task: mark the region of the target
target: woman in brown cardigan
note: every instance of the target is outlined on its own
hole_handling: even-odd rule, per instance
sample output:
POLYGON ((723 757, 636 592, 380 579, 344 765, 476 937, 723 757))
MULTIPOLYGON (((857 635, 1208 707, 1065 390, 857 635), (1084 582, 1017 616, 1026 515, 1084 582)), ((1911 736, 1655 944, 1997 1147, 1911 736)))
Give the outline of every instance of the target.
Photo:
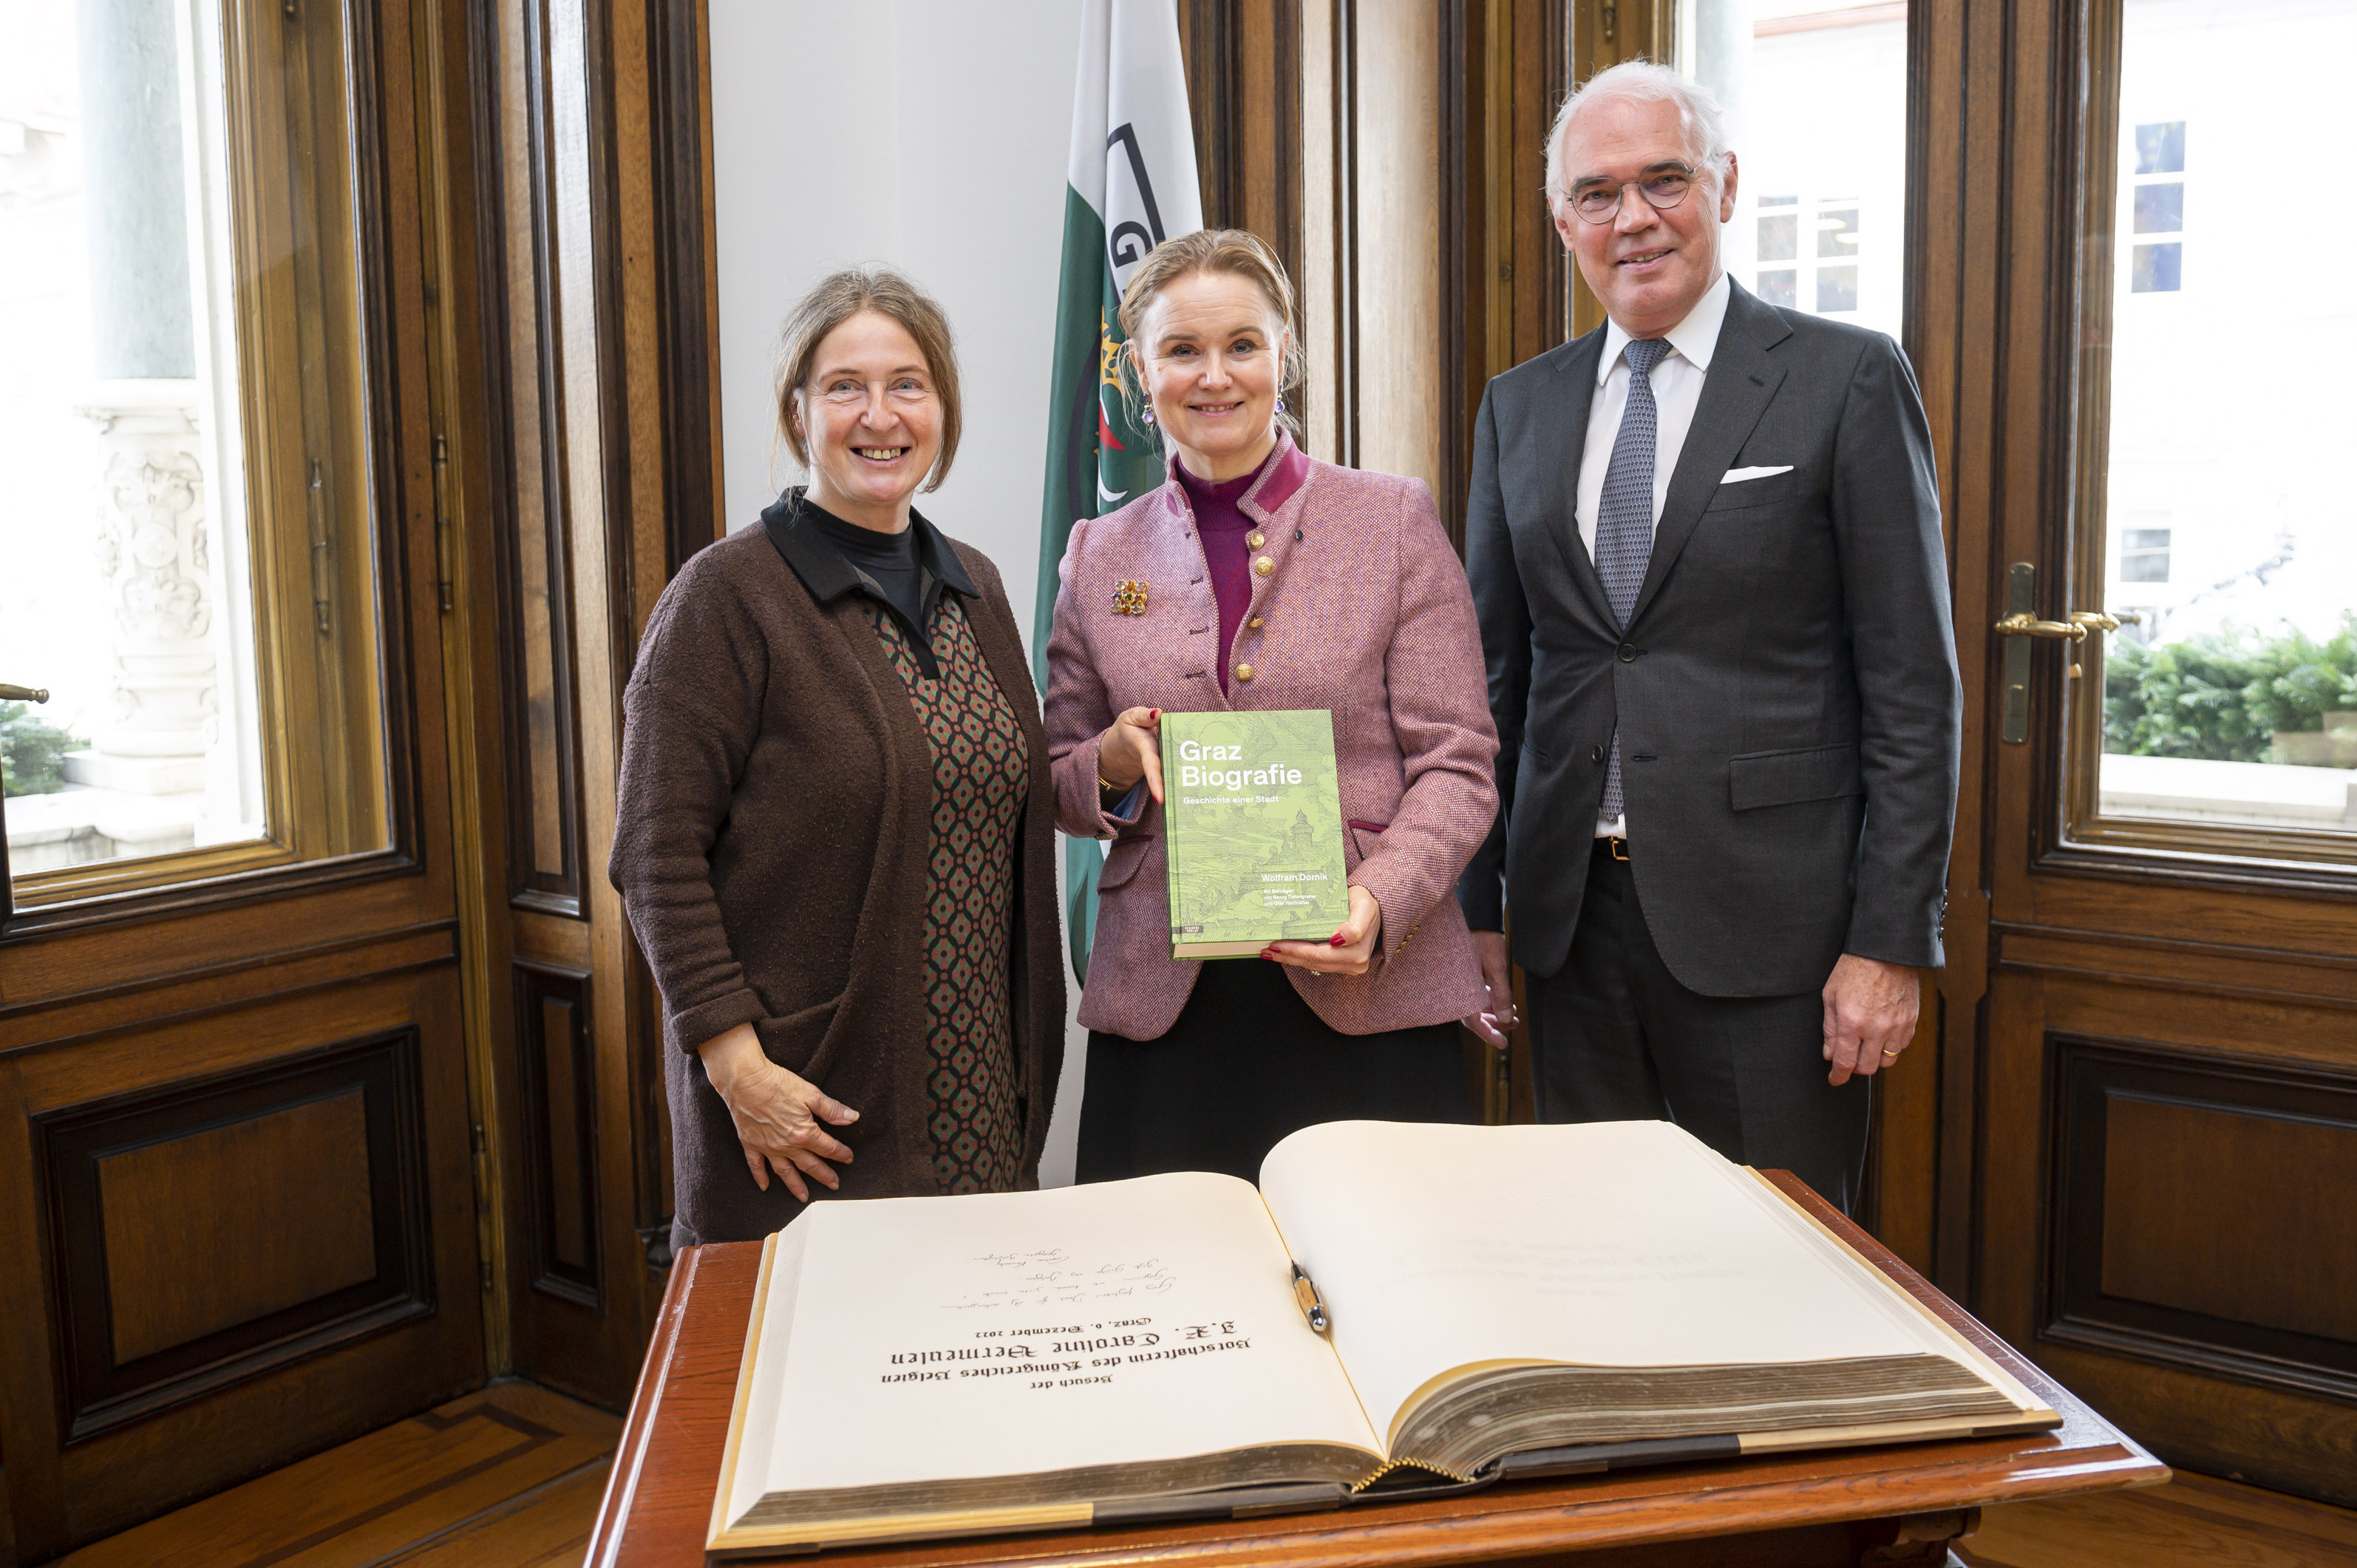
POLYGON ((629 684, 616 839, 609 867, 663 996, 675 1170, 675 1245, 759 1237, 790 1222, 814 1189, 866 1197, 1035 1187, 1061 1057, 1064 1003, 1053 880, 1054 800, 1037 703, 1007 597, 988 558, 940 534, 910 504, 947 471, 959 437, 958 384, 947 324, 937 306, 905 278, 871 267, 830 276, 787 319, 778 380, 781 435, 811 475, 748 529, 694 555, 654 608, 629 684))

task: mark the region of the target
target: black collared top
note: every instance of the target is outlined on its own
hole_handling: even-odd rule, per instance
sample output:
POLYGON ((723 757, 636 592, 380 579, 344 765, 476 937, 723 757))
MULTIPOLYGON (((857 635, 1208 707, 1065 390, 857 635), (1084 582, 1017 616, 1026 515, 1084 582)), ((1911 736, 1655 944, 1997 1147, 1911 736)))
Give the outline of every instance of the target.
MULTIPOLYGON (((817 601, 826 605, 854 591, 866 594, 900 621, 927 679, 940 678, 926 628, 943 589, 952 589, 970 600, 979 594, 959 558, 935 527, 912 509, 908 537, 914 542, 914 593, 892 592, 905 582, 884 583, 860 558, 870 554, 857 534, 839 532, 856 529, 809 500, 802 487, 789 488, 761 515, 763 530, 791 570, 817 601)), ((876 551, 880 567, 890 550, 876 551)))

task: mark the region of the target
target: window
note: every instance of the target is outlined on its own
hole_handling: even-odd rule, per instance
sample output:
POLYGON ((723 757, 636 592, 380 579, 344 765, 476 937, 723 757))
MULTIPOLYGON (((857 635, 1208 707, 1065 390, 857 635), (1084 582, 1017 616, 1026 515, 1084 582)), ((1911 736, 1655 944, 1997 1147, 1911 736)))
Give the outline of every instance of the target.
POLYGON ((2170 531, 2164 527, 2125 530, 2122 538, 2120 579, 2123 583, 2166 584, 2169 577, 2169 549, 2170 531))
POLYGON ((2142 622, 2087 648, 2085 690, 2074 701, 2074 759, 2094 755, 2094 768, 2073 768, 2072 833, 2085 840, 2275 860, 2349 861, 2357 840, 2357 514, 2347 503, 2346 456, 2357 401, 2331 350, 2357 328, 2340 260, 2357 245, 2357 215, 2330 200, 2303 209, 2301 242, 2268 252, 2266 296, 2298 303, 2301 352, 2271 355, 2264 388, 2246 381, 2248 291, 2203 290, 2197 266, 2206 169, 2249 171, 2279 160, 2283 146, 2327 145, 2338 130, 2341 79, 2357 44, 2357 8, 2275 0, 2124 0, 2115 149, 2096 150, 2108 163, 2114 246, 2090 283, 2092 320, 2109 311, 2107 412, 2090 441, 2088 532, 2081 558, 2103 582, 2104 608, 2136 612, 2142 622), (2266 59, 2264 73, 2221 69, 2220 61, 2266 59))
POLYGON ((1727 230, 1727 268, 1769 305, 1840 317, 1897 337, 1901 333, 1904 279, 1906 20, 1904 5, 1858 5, 1855 0, 1681 0, 1676 59, 1721 99, 1740 163, 1737 213, 1727 230))
POLYGON ((387 835, 372 523, 368 483, 342 18, 335 8, 84 2, 0 11, 0 461, 12 490, 0 520, 0 681, 51 692, 48 704, 0 703, 8 866, 18 907, 383 846, 387 835))
MULTIPOLYGON (((2136 125, 2128 147, 2135 171, 2126 193, 2132 217, 2128 225, 2135 235, 2180 235, 2184 228, 2186 121, 2179 120, 2136 125)), ((2130 258, 2130 288, 2133 293, 2179 292, 2182 285, 2182 240, 2169 239, 2133 244, 2130 258)))

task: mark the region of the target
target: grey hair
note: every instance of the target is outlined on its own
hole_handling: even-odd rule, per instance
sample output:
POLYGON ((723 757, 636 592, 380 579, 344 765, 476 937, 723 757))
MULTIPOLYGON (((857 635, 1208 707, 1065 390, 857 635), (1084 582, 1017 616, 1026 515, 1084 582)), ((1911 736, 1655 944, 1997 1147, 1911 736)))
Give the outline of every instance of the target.
POLYGON ((1565 99, 1547 134, 1544 189, 1552 204, 1568 197, 1562 163, 1564 140, 1574 116, 1584 107, 1609 101, 1668 102, 1677 104, 1695 164, 1723 179, 1729 152, 1722 109, 1709 89, 1669 67, 1639 58, 1615 64, 1597 73, 1565 99))

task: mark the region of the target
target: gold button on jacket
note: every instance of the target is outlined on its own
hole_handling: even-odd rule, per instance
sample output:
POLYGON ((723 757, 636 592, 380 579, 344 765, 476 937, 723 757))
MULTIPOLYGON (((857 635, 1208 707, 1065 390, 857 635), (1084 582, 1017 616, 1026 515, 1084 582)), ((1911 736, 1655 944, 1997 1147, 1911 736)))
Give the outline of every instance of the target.
POLYGON ((1260 629, 1264 624, 1264 618, 1260 616, 1253 616, 1246 623, 1247 628, 1251 629, 1260 629))
POLYGON ((1254 563, 1254 569, 1256 574, 1265 576, 1270 575, 1274 568, 1273 559, 1265 554, 1256 558, 1254 563))
POLYGON ((1261 532, 1256 530, 1248 534, 1246 542, 1249 549, 1258 551, 1265 545, 1267 537, 1261 532))
POLYGON ((1249 682, 1255 677, 1253 666, 1249 662, 1238 664, 1234 670, 1234 679, 1242 682, 1249 682))

